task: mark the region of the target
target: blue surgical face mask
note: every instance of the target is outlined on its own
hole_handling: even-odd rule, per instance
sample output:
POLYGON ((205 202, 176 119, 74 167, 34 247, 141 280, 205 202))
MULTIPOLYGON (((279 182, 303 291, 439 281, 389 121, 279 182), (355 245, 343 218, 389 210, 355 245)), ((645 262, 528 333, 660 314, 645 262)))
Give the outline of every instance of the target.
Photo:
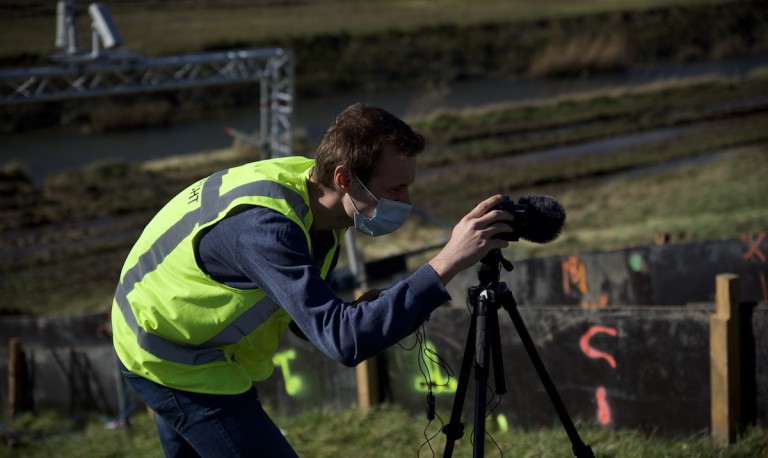
POLYGON ((382 198, 377 199, 358 178, 358 181, 369 194, 377 203, 373 216, 369 218, 362 215, 357 208, 350 195, 350 201, 355 209, 354 220, 354 225, 357 230, 366 234, 374 236, 378 236, 388 234, 393 232, 402 226, 411 210, 413 205, 405 203, 382 198))

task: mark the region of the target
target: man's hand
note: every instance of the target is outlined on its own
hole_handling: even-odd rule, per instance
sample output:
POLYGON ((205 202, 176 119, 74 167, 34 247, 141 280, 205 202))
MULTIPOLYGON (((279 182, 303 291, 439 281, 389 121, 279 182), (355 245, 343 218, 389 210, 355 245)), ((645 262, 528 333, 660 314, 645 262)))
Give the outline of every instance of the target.
POLYGON ((493 238, 495 235, 513 230, 509 224, 496 224, 503 222, 509 222, 513 221, 513 215, 507 212, 499 210, 489 211, 502 200, 503 196, 496 195, 480 203, 462 219, 454 228, 450 239, 446 245, 429 263, 440 277, 445 285, 459 272, 481 260, 489 251, 507 247, 509 242, 493 238))

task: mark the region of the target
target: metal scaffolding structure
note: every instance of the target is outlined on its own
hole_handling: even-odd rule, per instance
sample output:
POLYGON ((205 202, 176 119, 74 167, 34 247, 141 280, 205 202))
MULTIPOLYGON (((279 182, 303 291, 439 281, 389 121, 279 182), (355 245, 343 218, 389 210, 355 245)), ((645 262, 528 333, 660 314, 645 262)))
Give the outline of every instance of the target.
POLYGON ((88 53, 80 52, 75 44, 73 10, 71 2, 59 2, 57 46, 67 49, 65 53, 51 56, 53 65, 27 68, 0 69, 0 101, 1 105, 60 100, 241 83, 260 82, 260 129, 258 142, 268 157, 291 155, 293 142, 292 119, 294 100, 294 64, 292 51, 279 48, 249 49, 162 57, 146 57, 135 53, 108 49, 120 45, 121 40, 103 6, 94 3, 89 10, 93 18, 93 50, 88 53))

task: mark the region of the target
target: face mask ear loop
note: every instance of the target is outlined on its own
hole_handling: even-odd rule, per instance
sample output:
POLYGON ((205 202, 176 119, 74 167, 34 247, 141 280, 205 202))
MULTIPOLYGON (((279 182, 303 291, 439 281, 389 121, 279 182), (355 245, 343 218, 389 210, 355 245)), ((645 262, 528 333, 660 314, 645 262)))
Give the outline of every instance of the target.
POLYGON ((348 192, 347 194, 348 196, 351 203, 352 203, 353 207, 358 214, 362 215, 359 210, 354 203, 353 199, 352 199, 350 194, 348 192))
MULTIPOLYGON (((356 179, 360 184, 376 202, 378 207, 378 205, 379 201, 362 182, 359 178, 360 177, 355 176, 356 179)), ((351 196, 351 192, 346 194, 348 195, 348 196, 351 203, 352 203, 353 207, 358 214, 362 217, 368 219, 368 218, 363 215, 356 206, 351 196)))
POLYGON ((377 203, 379 203, 379 199, 367 188, 359 178, 359 177, 356 176, 357 181, 361 184, 361 185, 377 203))

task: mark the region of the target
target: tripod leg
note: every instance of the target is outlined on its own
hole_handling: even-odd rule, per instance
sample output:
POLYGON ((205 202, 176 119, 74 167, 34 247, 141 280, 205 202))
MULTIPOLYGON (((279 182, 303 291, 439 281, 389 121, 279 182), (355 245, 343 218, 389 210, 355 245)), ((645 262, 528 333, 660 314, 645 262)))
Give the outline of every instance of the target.
POLYGON ((489 308, 489 303, 494 300, 485 295, 488 293, 484 291, 478 300, 478 304, 476 308, 477 314, 475 352, 475 373, 476 387, 474 432, 475 436, 473 452, 475 457, 484 457, 486 399, 487 391, 487 381, 489 376, 490 352, 490 342, 491 338, 488 326, 491 319, 488 312, 489 308))
POLYGON ((495 392, 500 395, 507 393, 505 382, 505 377, 503 365, 503 356, 501 350, 499 323, 497 308, 493 307, 489 312, 489 328, 491 332, 491 354, 493 365, 493 371, 495 378, 495 392))
POLYGON ((554 385, 517 308, 517 304, 510 290, 504 290, 502 296, 502 304, 509 314, 523 344, 555 409, 572 444, 572 449, 576 457, 581 458, 595 458, 591 448, 582 441, 554 385))
POLYGON ((476 337, 475 333, 477 318, 474 311, 471 316, 471 320, 460 372, 456 393, 452 410, 450 422, 444 426, 442 431, 446 436, 446 442, 443 456, 447 458, 452 456, 455 441, 463 437, 463 430, 464 426, 461 422, 461 414, 465 398, 469 376, 473 360, 476 337))

